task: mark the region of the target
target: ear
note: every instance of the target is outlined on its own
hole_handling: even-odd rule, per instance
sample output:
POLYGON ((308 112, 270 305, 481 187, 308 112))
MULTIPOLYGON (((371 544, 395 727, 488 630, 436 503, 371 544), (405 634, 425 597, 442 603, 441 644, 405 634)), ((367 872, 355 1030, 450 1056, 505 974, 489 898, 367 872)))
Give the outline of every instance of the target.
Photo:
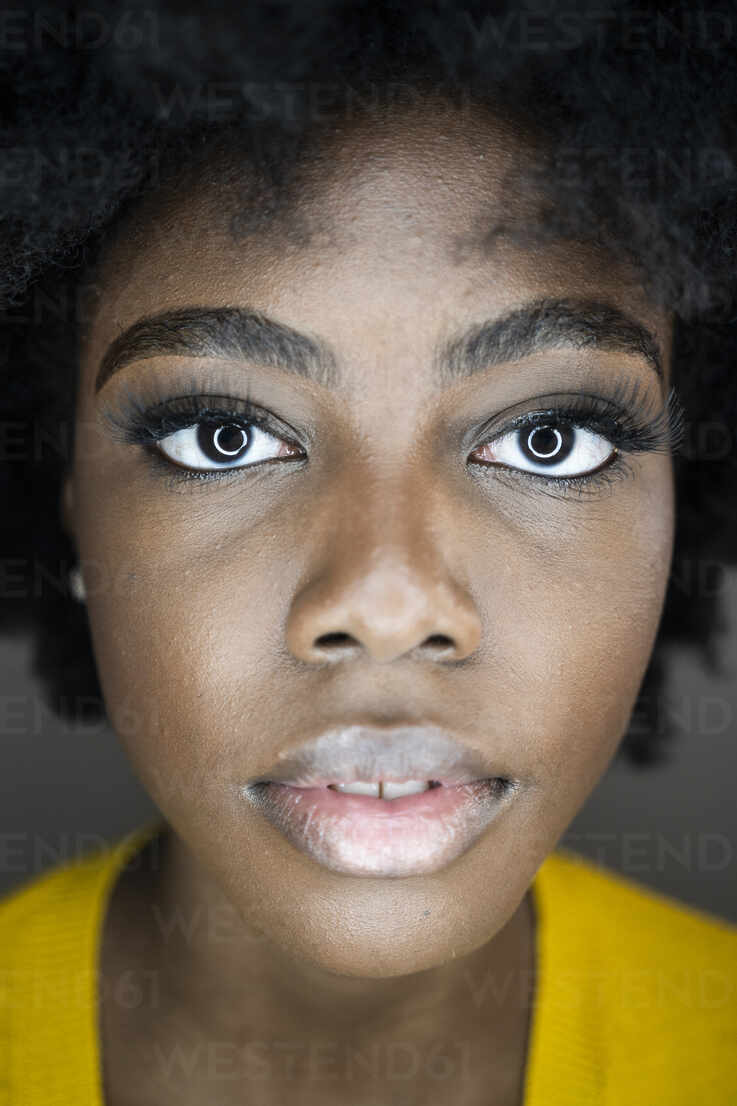
POLYGON ((73 479, 71 474, 68 470, 62 482, 60 498, 59 504, 61 520, 63 529, 75 545, 76 542, 75 497, 73 479))

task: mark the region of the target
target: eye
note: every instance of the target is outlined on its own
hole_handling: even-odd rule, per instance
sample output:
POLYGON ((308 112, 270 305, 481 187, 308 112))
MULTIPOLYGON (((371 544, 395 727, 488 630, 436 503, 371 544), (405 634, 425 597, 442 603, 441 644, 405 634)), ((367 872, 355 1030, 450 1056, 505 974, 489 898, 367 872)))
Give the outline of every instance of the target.
POLYGON ((613 459, 617 451, 603 435, 581 426, 549 420, 535 424, 528 424, 500 435, 475 451, 483 462, 500 464, 512 468, 549 477, 569 477, 591 473, 613 459))
POLYGON ((253 423, 217 422, 202 421, 176 431, 157 441, 156 448, 172 461, 185 468, 210 471, 249 466, 265 460, 294 455, 299 452, 296 447, 269 433, 253 423))

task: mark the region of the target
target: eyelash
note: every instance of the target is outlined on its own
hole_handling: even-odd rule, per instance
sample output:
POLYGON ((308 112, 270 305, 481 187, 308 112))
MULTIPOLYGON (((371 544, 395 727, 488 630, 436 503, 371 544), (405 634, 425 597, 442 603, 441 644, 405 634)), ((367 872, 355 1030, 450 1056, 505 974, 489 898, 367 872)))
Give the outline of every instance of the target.
MULTIPOLYGON (((610 399, 584 392, 545 398, 556 398, 555 406, 526 412, 490 432, 500 414, 487 422, 478 434, 476 450, 503 435, 538 426, 550 425, 576 427, 599 434, 609 441, 616 452, 613 460, 590 473, 577 476, 549 476, 488 462, 470 462, 476 469, 500 471, 513 479, 532 480, 556 492, 593 490, 633 471, 622 453, 651 452, 678 452, 685 436, 685 412, 674 387, 670 389, 664 408, 653 415, 645 411, 635 416, 641 385, 637 380, 615 384, 610 399)), ((155 447, 155 443, 169 435, 198 423, 221 425, 226 422, 244 428, 255 426, 276 437, 298 446, 278 420, 253 404, 249 397, 237 398, 190 394, 161 400, 149 406, 134 395, 124 395, 121 412, 104 411, 102 417, 114 439, 123 443, 144 446, 152 463, 175 484, 182 481, 231 479, 250 467, 256 468, 267 462, 223 470, 188 470, 169 461, 155 447)))
MULTIPOLYGON (((686 427, 685 411, 675 388, 671 387, 663 408, 655 414, 646 409, 636 415, 641 388, 640 381, 616 382, 610 398, 584 393, 561 397, 554 407, 529 411, 507 422, 489 438, 484 438, 477 448, 500 436, 517 431, 553 423, 557 426, 578 427, 602 435, 616 451, 614 459, 591 473, 577 476, 551 476, 491 463, 471 462, 476 468, 501 472, 509 478, 542 482, 554 493, 593 491, 633 472, 632 466, 622 453, 678 453, 685 439, 686 427)), ((495 416, 482 430, 481 434, 487 433, 499 416, 495 416)))
POLYGON ((196 480, 223 480, 243 473, 244 468, 261 466, 246 466, 219 471, 213 470, 189 470, 170 461, 155 447, 155 443, 176 432, 199 423, 217 426, 227 422, 243 428, 255 426, 276 437, 297 445, 288 435, 287 430, 275 418, 253 404, 248 396, 242 398, 189 394, 158 401, 149 406, 135 396, 125 394, 120 412, 105 410, 102 417, 114 439, 125 444, 141 445, 146 449, 151 463, 174 483, 196 480))

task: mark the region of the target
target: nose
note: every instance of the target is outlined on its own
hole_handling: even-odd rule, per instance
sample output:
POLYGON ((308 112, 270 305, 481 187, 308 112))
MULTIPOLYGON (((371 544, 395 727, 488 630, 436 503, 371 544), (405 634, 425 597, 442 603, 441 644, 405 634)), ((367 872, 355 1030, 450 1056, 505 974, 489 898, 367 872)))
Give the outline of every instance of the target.
POLYGON ((451 527, 439 524, 424 496, 406 494, 391 496, 386 488, 374 495, 351 495, 351 505, 336 508, 329 519, 321 519, 323 555, 316 558, 320 563, 307 583, 298 591, 291 604, 286 627, 287 648, 302 661, 322 663, 340 661, 365 654, 378 663, 387 663, 407 654, 443 662, 463 660, 476 650, 481 638, 481 618, 471 594, 452 571, 450 549, 460 547, 451 527))

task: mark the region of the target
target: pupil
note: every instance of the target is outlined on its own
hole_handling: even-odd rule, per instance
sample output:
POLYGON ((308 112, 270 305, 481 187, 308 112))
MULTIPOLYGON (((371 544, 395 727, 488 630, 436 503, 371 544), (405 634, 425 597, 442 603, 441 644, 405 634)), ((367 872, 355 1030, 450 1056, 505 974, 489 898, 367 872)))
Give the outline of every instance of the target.
POLYGON ((232 424, 216 426, 200 424, 198 431, 198 445, 210 460, 222 462, 235 460, 249 445, 249 435, 242 427, 232 424))
POLYGON ((543 463, 558 464, 570 453, 573 446, 574 428, 570 427, 559 428, 551 426, 540 426, 528 433, 523 443, 523 451, 530 460, 538 464, 543 463))

